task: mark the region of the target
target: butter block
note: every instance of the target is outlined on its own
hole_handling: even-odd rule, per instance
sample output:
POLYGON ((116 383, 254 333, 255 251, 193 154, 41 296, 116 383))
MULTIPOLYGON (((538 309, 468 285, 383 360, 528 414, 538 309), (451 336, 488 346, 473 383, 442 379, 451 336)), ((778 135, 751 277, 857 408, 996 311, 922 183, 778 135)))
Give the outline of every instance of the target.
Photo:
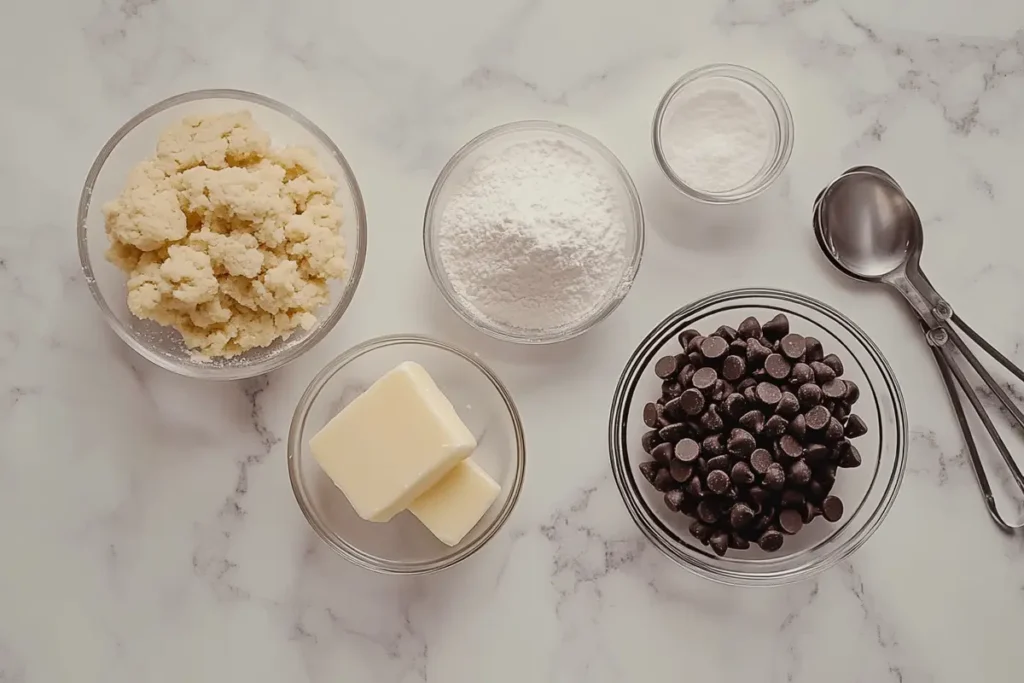
POLYGON ((455 467, 438 483, 409 505, 409 510, 440 540, 450 546, 456 546, 479 521, 495 501, 500 491, 500 486, 470 458, 455 467))
POLYGON ((347 406, 309 441, 312 454, 321 467, 346 497, 359 516, 369 521, 386 522, 436 484, 476 448, 475 438, 459 417, 452 405, 423 367, 413 362, 404 362, 387 373, 347 406))

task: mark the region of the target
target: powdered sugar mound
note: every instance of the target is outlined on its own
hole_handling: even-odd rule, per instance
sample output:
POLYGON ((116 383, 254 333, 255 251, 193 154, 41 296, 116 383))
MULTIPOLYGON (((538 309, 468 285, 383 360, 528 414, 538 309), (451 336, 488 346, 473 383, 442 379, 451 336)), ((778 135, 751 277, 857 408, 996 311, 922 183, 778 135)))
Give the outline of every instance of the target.
POLYGON ((542 140, 512 144, 499 154, 478 160, 442 210, 437 238, 440 260, 456 293, 468 306, 493 323, 524 330, 552 329, 579 322, 607 301, 617 289, 627 265, 628 228, 620 198, 597 164, 588 156, 559 140, 542 140))

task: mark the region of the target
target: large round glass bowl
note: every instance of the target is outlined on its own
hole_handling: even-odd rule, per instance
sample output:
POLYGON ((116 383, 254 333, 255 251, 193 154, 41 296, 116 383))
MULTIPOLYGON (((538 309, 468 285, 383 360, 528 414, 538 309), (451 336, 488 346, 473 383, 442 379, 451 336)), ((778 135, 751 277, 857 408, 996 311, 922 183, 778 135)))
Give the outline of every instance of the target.
MULTIPOLYGON (((288 467, 292 488, 302 513, 317 534, 336 552, 360 567, 386 574, 426 574, 443 570, 471 556, 497 534, 513 510, 523 485, 525 469, 525 440, 521 420, 509 392, 491 370, 471 354, 444 343, 419 336, 389 336, 367 341, 336 358, 313 379, 296 408, 288 439, 288 467), (500 494, 486 514, 459 544, 453 548, 442 543, 407 510, 385 524, 361 520, 342 493, 320 467, 309 450, 309 440, 341 410, 387 372, 406 360, 422 364, 476 438, 479 445, 471 457, 501 486, 500 494)), ((395 429, 401 429, 400 416, 396 416, 395 429)))
POLYGON ((181 375, 202 379, 233 380, 256 376, 281 367, 313 346, 334 327, 351 302, 362 273, 366 250, 366 215, 361 193, 352 170, 341 151, 321 129, 292 108, 261 95, 235 90, 204 90, 185 93, 155 104, 131 119, 104 145, 88 174, 79 204, 77 226, 79 253, 86 281, 107 322, 122 340, 147 360, 181 375), (330 283, 331 302, 316 312, 318 323, 309 331, 296 331, 291 337, 229 359, 203 359, 195 356, 176 330, 134 317, 127 307, 126 275, 104 257, 109 244, 104 225, 103 204, 119 196, 133 167, 154 153, 158 138, 167 127, 190 115, 234 112, 245 110, 251 112, 256 122, 270 134, 273 146, 303 146, 313 151, 323 168, 338 184, 336 198, 343 211, 342 235, 346 241, 348 273, 344 280, 330 283))
POLYGON ((628 511, 644 535, 666 555, 684 567, 704 577, 727 584, 760 586, 779 585, 806 579, 838 563, 864 544, 885 518, 895 498, 905 472, 908 429, 904 401, 895 376, 879 349, 857 325, 835 309, 801 294, 769 289, 742 289, 715 294, 691 304, 670 315, 645 338, 630 357, 614 394, 609 427, 609 448, 614 477, 628 511), (857 383, 862 393, 853 410, 865 420, 870 432, 854 441, 864 461, 858 469, 840 469, 833 492, 845 503, 845 515, 834 525, 819 517, 795 535, 787 537, 780 553, 767 554, 754 545, 747 551, 730 550, 720 558, 689 534, 690 517, 668 511, 662 496, 641 475, 637 466, 649 458, 641 446, 641 436, 647 429, 642 420, 643 405, 659 397, 661 380, 654 375, 653 364, 663 355, 678 352, 677 334, 690 327, 707 334, 724 324, 734 327, 749 315, 765 322, 780 312, 788 316, 793 332, 819 338, 826 351, 837 354, 845 364, 845 378, 857 383))
POLYGON ((628 172, 615 155, 598 140, 572 127, 548 121, 527 120, 505 124, 486 131, 466 144, 454 155, 441 172, 432 189, 425 213, 423 238, 426 261, 433 280, 450 307, 471 326, 493 337, 506 341, 527 344, 542 344, 560 342, 582 334, 612 313, 627 295, 639 268, 644 248, 644 217, 638 193, 628 172), (489 319, 457 292, 447 273, 439 250, 438 239, 439 227, 446 207, 453 193, 482 159, 497 155, 512 145, 538 140, 551 140, 561 142, 590 159, 612 188, 618 205, 627 223, 628 234, 624 247, 626 254, 625 265, 617 283, 610 287, 604 300, 582 318, 556 327, 540 328, 517 328, 489 319))

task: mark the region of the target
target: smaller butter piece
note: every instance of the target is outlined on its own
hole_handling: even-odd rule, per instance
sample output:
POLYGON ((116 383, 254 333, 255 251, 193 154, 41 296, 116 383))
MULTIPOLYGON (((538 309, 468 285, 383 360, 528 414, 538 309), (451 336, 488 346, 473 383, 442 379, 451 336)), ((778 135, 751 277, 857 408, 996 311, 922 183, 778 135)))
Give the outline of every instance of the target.
POLYGON ((440 540, 449 546, 456 546, 481 519, 494 502, 500 491, 500 486, 481 468, 471 459, 466 459, 452 469, 443 479, 413 502, 408 509, 440 540))

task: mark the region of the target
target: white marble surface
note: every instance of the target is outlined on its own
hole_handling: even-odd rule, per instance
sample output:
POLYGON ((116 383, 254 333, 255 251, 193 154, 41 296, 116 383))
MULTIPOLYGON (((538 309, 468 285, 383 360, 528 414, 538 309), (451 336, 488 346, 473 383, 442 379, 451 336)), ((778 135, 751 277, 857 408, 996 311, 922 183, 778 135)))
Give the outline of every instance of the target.
POLYGON ((824 182, 850 164, 876 162, 900 179, 928 222, 925 268, 957 309, 1000 346, 1024 362, 1020 216, 1024 214, 1024 4, 1010 0, 704 0, 436 0, 314 0, 11 0, 0 7, 0 484, 0 682, 9 683, 186 681, 533 682, 653 680, 895 682, 1019 682, 1024 671, 1024 540, 999 534, 984 512, 939 380, 908 315, 890 295, 843 281, 818 256, 808 228, 809 204, 824 182), (669 311, 695 297, 733 285, 772 285, 814 294, 852 315, 882 347, 904 385, 912 430, 908 476, 889 519, 855 558, 811 582, 783 589, 753 591, 719 587, 682 571, 645 543, 626 514, 608 472, 604 427, 614 382, 635 342, 669 311), (181 90, 219 86, 257 90, 291 104, 318 122, 344 148, 364 188, 372 232, 366 273, 350 312, 318 349, 261 381, 215 385, 181 379, 142 362, 105 328, 81 279, 74 241, 74 216, 82 179, 100 146, 117 126, 146 105, 181 90), (315 539, 296 508, 287 480, 283 439, 296 399, 315 371, 340 350, 374 335, 402 331, 430 333, 475 350, 506 379, 519 403, 528 433, 529 469, 523 497, 504 531, 476 557, 443 575, 405 580, 374 576, 350 566, 315 539), (462 142, 491 124, 528 116, 573 123, 603 139, 622 159, 638 184, 648 216, 648 249, 637 284, 619 312, 583 339, 552 348, 522 350, 489 341, 457 321, 431 287, 419 245, 422 209, 437 170, 462 142), (674 194, 652 160, 648 126, 658 97, 686 69, 720 59, 745 63, 768 74, 788 96, 796 120, 797 146, 788 170, 771 194, 740 212, 708 214, 674 194), (725 263, 744 273, 732 282, 722 276, 725 263), (793 265, 779 270, 769 253, 793 265))

